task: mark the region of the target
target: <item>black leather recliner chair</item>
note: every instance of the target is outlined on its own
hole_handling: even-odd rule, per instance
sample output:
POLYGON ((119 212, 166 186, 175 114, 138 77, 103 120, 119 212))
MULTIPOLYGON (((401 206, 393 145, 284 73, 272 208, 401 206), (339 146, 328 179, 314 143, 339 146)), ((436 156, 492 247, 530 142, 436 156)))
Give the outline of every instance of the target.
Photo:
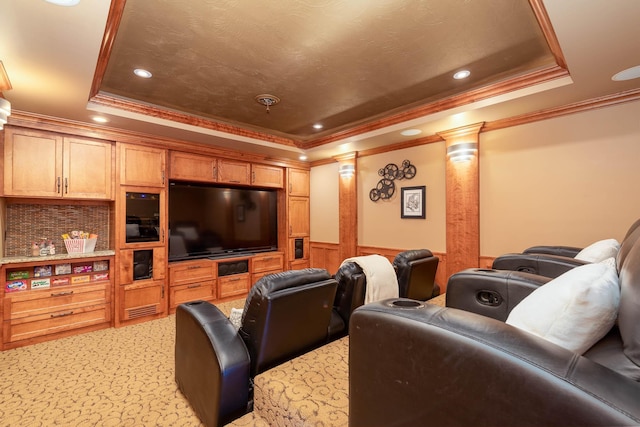
POLYGON ((447 283, 447 308, 405 299, 389 300, 360 307, 352 314, 349 357, 350 396, 349 423, 352 427, 375 425, 413 426, 417 425, 496 426, 603 426, 640 425, 640 301, 640 243, 634 230, 624 241, 616 259, 621 291, 617 323, 606 336, 581 355, 505 323, 514 301, 550 279, 519 272, 480 271, 475 279, 476 285, 471 287, 473 271, 463 271, 470 298, 463 298, 465 310, 451 308, 449 295, 453 283, 447 283), (477 300, 485 288, 498 290, 502 299, 491 308, 477 300), (419 363, 406 363, 408 359, 419 363))
POLYGON ((361 267, 356 262, 347 262, 340 267, 334 276, 338 284, 334 301, 331 321, 329 333, 329 339, 334 340, 347 335, 351 313, 358 307, 364 304, 366 288, 366 277, 361 267))
POLYGON ((399 253, 394 259, 393 264, 398 279, 399 291, 399 296, 402 297, 424 301, 440 295, 440 287, 435 283, 435 279, 439 258, 433 255, 431 251, 426 249, 418 249, 416 250, 409 250, 399 253))
POLYGON ((270 368, 311 350, 327 342, 333 302, 335 298, 337 283, 325 269, 303 269, 274 274, 263 277, 252 287, 246 300, 240 329, 236 330, 227 317, 215 306, 203 300, 179 305, 176 312, 175 376, 179 388, 203 423, 208 427, 223 425, 244 414, 250 409, 252 398, 251 380, 256 375, 270 368))

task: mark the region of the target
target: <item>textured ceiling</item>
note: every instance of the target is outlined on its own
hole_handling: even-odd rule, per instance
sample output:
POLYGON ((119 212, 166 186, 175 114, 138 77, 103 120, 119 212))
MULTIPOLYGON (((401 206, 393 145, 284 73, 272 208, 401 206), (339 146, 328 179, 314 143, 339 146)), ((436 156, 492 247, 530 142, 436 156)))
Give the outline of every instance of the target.
MULTIPOLYGON (((555 65, 555 58, 549 48, 528 0, 325 0, 317 1, 283 0, 259 3, 231 0, 192 0, 185 2, 162 0, 113 1, 112 10, 124 5, 120 22, 110 22, 117 30, 111 49, 103 49, 101 56, 107 65, 97 90, 99 94, 121 98, 151 108, 157 107, 292 140, 298 145, 448 97, 555 65), (276 95, 282 100, 268 112, 253 97, 265 93, 276 95), (452 74, 462 68, 472 69, 472 77, 463 81, 452 80, 452 74), (132 74, 133 68, 146 68, 154 74, 152 79, 140 79, 132 74), (322 123, 325 129, 318 131, 313 129, 313 123, 322 123)), ((108 19, 116 21, 113 12, 108 19)))

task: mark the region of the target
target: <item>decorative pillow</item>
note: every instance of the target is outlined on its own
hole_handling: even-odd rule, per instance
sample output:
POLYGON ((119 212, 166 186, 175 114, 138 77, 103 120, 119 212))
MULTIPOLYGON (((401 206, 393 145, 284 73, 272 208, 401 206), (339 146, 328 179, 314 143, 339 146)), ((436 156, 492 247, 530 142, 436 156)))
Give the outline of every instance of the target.
POLYGON ((600 262, 608 258, 613 257, 615 258, 620 248, 620 243, 615 239, 605 239, 594 243, 581 250, 575 257, 576 259, 588 262, 600 262))
POLYGON ((237 330, 241 327, 242 321, 242 319, 243 309, 233 308, 231 308, 229 319, 232 324, 235 328, 237 330))
POLYGON ((609 260, 605 262, 588 264, 572 269, 535 290, 513 309, 507 319, 506 323, 536 335, 575 352, 582 354, 603 337, 613 326, 617 316, 620 299, 620 287, 615 264, 609 260))

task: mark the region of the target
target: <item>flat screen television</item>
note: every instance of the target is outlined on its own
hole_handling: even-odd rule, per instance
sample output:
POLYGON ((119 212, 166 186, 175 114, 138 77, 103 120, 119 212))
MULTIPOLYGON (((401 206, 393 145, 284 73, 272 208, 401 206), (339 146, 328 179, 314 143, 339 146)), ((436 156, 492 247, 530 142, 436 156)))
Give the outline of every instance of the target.
POLYGON ((170 182, 168 199, 169 211, 169 261, 181 260, 193 258, 220 257, 237 254, 277 250, 277 190, 238 188, 208 184, 177 182, 170 182))

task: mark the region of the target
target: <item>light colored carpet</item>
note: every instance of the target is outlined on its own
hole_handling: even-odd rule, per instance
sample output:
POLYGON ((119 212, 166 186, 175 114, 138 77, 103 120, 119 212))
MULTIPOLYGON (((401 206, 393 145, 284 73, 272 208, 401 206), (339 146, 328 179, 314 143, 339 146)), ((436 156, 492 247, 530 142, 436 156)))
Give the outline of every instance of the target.
MULTIPOLYGON (((0 353, 0 427, 70 426, 92 427, 97 426, 198 426, 202 425, 176 386, 174 371, 175 315, 166 318, 120 328, 112 328, 6 351, 0 353)), ((228 315, 232 307, 243 308, 244 299, 218 305, 228 315)))

